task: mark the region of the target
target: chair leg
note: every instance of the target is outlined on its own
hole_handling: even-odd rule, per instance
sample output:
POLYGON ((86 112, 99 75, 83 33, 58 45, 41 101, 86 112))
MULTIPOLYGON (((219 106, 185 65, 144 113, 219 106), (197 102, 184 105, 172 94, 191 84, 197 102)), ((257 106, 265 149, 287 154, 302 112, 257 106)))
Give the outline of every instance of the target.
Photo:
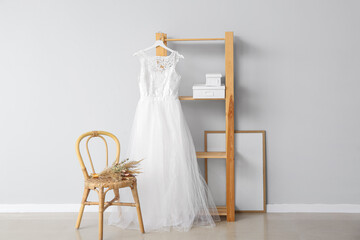
POLYGON ((143 223, 141 211, 139 198, 138 197, 137 186, 136 181, 131 188, 132 193, 136 206, 138 218, 139 225, 141 233, 145 233, 143 223))
MULTIPOLYGON (((113 189, 116 200, 116 201, 120 202, 120 196, 119 189, 113 189)), ((118 207, 119 215, 119 216, 122 215, 122 211, 121 207, 118 207)))
POLYGON ((103 240, 103 219, 104 205, 105 197, 104 192, 104 188, 100 188, 98 193, 99 197, 99 240, 103 240))
POLYGON ((115 197, 116 197, 117 201, 120 201, 120 198, 119 189, 113 189, 115 197))
POLYGON ((82 219, 83 213, 85 206, 84 202, 85 203, 88 197, 90 190, 91 189, 84 189, 83 197, 82 198, 81 205, 78 215, 76 224, 75 228, 77 229, 81 226, 80 225, 82 219))

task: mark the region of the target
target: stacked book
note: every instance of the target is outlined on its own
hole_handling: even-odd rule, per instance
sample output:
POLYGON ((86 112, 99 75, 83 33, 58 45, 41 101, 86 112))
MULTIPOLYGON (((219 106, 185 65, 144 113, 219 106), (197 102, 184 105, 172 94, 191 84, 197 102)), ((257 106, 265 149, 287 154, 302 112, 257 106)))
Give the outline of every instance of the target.
POLYGON ((202 99, 221 98, 225 98, 225 85, 221 85, 221 80, 222 74, 218 73, 214 73, 216 74, 206 74, 206 84, 197 84, 193 86, 193 98, 196 99, 202 99))

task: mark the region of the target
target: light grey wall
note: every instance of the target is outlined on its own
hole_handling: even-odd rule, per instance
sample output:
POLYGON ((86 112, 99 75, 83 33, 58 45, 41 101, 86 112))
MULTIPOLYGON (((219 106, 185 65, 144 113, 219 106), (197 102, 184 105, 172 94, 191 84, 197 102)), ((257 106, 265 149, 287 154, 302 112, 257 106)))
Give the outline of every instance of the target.
MULTIPOLYGON (((170 37, 222 37, 225 31, 235 31, 236 130, 263 129, 267 131, 268 203, 341 203, 360 204, 360 156, 360 116, 359 112, 360 102, 360 28, 359 1, 325 0, 287 0, 241 1, 233 0, 211 1, 106 1, 84 0, 51 1, 1 0, 0 5, 0 147, 0 181, 2 185, 0 203, 79 203, 82 189, 82 177, 74 151, 75 140, 83 132, 95 129, 112 131, 119 137, 125 150, 138 97, 137 75, 139 68, 138 60, 132 56, 133 52, 153 44, 155 31, 167 32, 170 37)), ((181 95, 191 94, 191 84, 203 82, 206 72, 224 72, 223 44, 219 43, 172 43, 168 46, 180 51, 185 57, 177 69, 183 75, 181 95)), ((224 130, 223 102, 184 102, 183 107, 198 149, 203 148, 203 130, 224 130)))

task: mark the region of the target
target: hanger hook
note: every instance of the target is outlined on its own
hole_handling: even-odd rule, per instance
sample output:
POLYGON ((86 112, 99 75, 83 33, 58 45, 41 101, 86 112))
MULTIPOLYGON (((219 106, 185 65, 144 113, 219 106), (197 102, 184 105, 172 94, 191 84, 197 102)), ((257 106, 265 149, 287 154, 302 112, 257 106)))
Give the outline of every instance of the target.
POLYGON ((165 42, 165 40, 164 35, 162 31, 158 31, 157 33, 161 34, 161 36, 159 40, 163 42, 165 42))

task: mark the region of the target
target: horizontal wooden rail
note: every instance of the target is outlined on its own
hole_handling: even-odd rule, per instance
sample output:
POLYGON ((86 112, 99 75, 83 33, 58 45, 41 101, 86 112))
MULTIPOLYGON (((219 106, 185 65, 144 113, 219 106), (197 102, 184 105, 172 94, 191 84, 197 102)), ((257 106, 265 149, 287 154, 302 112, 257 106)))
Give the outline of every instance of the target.
POLYGON ((169 41, 212 41, 225 40, 225 38, 191 38, 187 39, 189 38, 183 39, 167 39, 167 38, 163 40, 168 42, 169 41))
POLYGON ((136 207, 136 203, 132 203, 122 202, 113 202, 112 205, 123 206, 129 206, 136 207))
MULTIPOLYGON (((114 202, 115 199, 116 201, 115 197, 113 200, 109 202, 105 202, 105 204, 107 204, 112 203, 109 205, 125 206, 130 206, 135 207, 136 205, 136 203, 119 202, 114 202)), ((99 205, 99 202, 84 202, 84 205, 99 205)), ((108 207, 107 205, 106 208, 108 207)))
POLYGON ((197 159, 198 158, 226 158, 226 152, 196 152, 197 159))

